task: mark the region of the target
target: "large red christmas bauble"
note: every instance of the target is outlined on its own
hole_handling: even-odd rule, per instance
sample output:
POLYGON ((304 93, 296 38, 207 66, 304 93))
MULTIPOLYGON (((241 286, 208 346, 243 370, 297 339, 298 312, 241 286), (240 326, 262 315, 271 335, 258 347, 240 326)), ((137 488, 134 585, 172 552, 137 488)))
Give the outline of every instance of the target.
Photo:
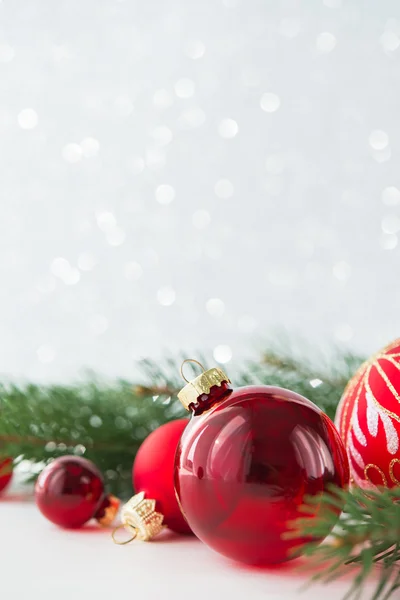
POLYGON ((10 458, 5 458, 0 456, 0 492, 4 490, 10 482, 12 478, 12 474, 13 460, 10 458))
POLYGON ((133 467, 133 485, 136 492, 144 492, 147 499, 156 499, 156 510, 163 514, 165 524, 171 529, 179 533, 188 534, 192 531, 182 515, 176 497, 174 487, 174 463, 177 446, 183 431, 188 423, 188 419, 179 419, 163 425, 151 433, 144 441, 140 447, 136 456, 133 467))
POLYGON ((91 461, 81 457, 71 456, 66 456, 55 459, 47 466, 38 477, 35 488, 35 498, 38 508, 47 519, 60 526, 68 528, 79 528, 92 518, 96 518, 101 522, 113 499, 105 495, 103 478, 100 472, 91 461))
POLYGON ((347 386, 338 407, 335 421, 348 452, 352 484, 364 489, 375 489, 379 486, 390 487, 400 484, 400 403, 400 338, 383 349, 362 365, 347 386))
POLYGON ((295 393, 281 388, 266 386, 251 386, 232 390, 227 377, 220 369, 211 369, 196 379, 179 394, 182 401, 192 412, 193 416, 181 439, 176 455, 175 485, 182 509, 194 533, 211 548, 232 559, 251 564, 268 564, 281 562, 293 558, 292 549, 308 541, 303 539, 289 540, 281 538, 290 527, 287 523, 300 516, 299 508, 304 504, 306 495, 315 495, 326 490, 328 485, 347 486, 349 477, 348 462, 343 444, 331 420, 310 401, 295 393))

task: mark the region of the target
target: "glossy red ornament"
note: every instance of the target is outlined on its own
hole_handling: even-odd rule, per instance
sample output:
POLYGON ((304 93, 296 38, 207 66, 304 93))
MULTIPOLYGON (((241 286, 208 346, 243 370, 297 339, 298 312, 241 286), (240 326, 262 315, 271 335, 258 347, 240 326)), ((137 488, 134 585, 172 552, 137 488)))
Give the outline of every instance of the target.
POLYGON ((114 498, 105 496, 104 485, 102 474, 93 463, 85 458, 73 456, 65 456, 56 459, 46 466, 38 478, 35 487, 35 498, 38 508, 49 521, 66 528, 79 528, 93 518, 108 525, 104 520, 107 512, 111 508, 115 513, 117 508, 113 506, 114 498))
POLYGON ((133 467, 133 486, 136 492, 144 492, 147 499, 156 499, 156 510, 163 514, 165 524, 171 529, 179 533, 190 534, 191 530, 180 510, 176 497, 174 487, 174 464, 176 449, 183 431, 188 423, 188 419, 179 419, 160 426, 147 437, 140 447, 136 456, 133 467))
POLYGON ((7 487, 10 482, 12 478, 12 473, 13 461, 10 457, 5 458, 0 456, 0 493, 7 487))
POLYGON ((375 489, 379 486, 392 487, 400 484, 400 340, 397 339, 364 363, 350 381, 344 392, 338 408, 335 421, 348 452, 352 484, 365 489, 375 489))
MULTIPOLYGON (((246 563, 261 565, 281 562, 293 557, 289 550, 304 543, 304 539, 284 540, 281 535, 289 529, 287 523, 300 516, 299 509, 307 495, 314 495, 326 490, 328 485, 347 486, 349 476, 348 462, 343 444, 331 420, 310 401, 295 393, 278 387, 252 386, 232 390, 228 380, 212 386, 188 405, 193 416, 181 439, 176 455, 175 484, 182 510, 194 533, 211 548, 228 557, 246 563)), ((222 371, 215 369, 202 374, 207 377, 211 371, 222 371)), ((194 379, 195 389, 199 387, 194 379)))

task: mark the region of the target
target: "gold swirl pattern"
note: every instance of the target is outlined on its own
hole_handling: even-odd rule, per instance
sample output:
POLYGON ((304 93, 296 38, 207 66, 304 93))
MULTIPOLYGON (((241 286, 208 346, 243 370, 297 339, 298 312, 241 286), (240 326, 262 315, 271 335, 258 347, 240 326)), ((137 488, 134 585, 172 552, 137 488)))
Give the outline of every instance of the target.
MULTIPOLYGON (((346 387, 343 396, 343 407, 339 425, 342 436, 346 443, 346 447, 350 457, 353 459, 351 450, 350 437, 354 435, 354 425, 355 421, 353 418, 354 413, 358 414, 359 404, 362 392, 367 393, 381 415, 385 427, 384 421, 388 417, 400 424, 400 406, 397 414, 383 406, 372 390, 370 378, 373 369, 378 373, 387 390, 390 392, 390 396, 395 399, 396 403, 400 403, 400 390, 397 390, 389 378, 382 365, 383 361, 386 361, 400 371, 400 365, 397 361, 400 357, 399 346, 400 348, 400 339, 397 339, 378 352, 362 365, 346 387), (352 412, 348 420, 348 412, 352 412), (390 350, 396 351, 390 354, 390 350), (356 391, 356 397, 352 396, 356 391)), ((379 475, 382 480, 382 485, 388 488, 388 479, 380 466, 369 462, 364 469, 364 474, 365 480, 374 485, 369 476, 371 469, 375 470, 379 475)), ((388 472, 390 476, 391 484, 400 485, 400 480, 394 475, 394 467, 398 462, 400 466, 400 459, 394 457, 388 465, 388 472)), ((387 425, 385 429, 386 436, 388 436, 387 425)), ((391 430, 394 436, 395 430, 391 430)))
POLYGON ((380 467, 374 464, 370 463, 365 466, 364 471, 364 475, 366 480, 370 483, 375 486, 376 484, 373 483, 370 478, 368 472, 371 469, 375 469, 380 475, 382 479, 382 483, 383 487, 388 488, 386 476, 385 475, 380 467))

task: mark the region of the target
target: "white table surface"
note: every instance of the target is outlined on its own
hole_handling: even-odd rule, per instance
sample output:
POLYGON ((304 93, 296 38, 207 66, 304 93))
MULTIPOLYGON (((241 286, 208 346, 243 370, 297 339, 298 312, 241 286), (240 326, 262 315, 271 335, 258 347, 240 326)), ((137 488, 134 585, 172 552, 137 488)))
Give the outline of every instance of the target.
POLYGON ((65 531, 45 520, 37 509, 31 497, 22 494, 14 487, 0 499, 0 598, 7 600, 107 600, 114 598, 126 598, 148 600, 225 600, 242 598, 248 600, 290 600, 300 598, 307 600, 327 600, 340 600, 347 588, 346 581, 326 586, 316 585, 301 591, 302 586, 307 580, 307 576, 300 575, 289 562, 285 567, 265 569, 252 569, 227 560, 212 551, 195 538, 174 535, 167 532, 151 543, 133 543, 127 546, 117 546, 112 543, 109 530, 100 529, 96 524, 78 531, 65 531))

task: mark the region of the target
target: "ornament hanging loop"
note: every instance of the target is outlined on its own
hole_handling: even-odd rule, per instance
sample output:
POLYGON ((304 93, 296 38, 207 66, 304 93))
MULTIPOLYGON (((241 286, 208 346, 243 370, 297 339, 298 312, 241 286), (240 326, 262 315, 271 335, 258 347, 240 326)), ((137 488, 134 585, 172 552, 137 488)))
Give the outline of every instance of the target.
POLYGON ((131 533, 131 537, 125 540, 119 540, 116 538, 116 534, 119 530, 123 529, 127 530, 127 526, 125 524, 121 524, 114 529, 112 533, 112 537, 113 541, 116 545, 126 545, 130 543, 136 539, 137 535, 137 531, 129 526, 129 532, 131 533))
POLYGON ((203 372, 207 371, 206 370, 205 368, 198 360, 194 359, 185 359, 182 363, 181 365, 180 372, 183 379, 186 383, 190 383, 190 382, 186 377, 183 372, 183 368, 186 363, 194 363, 200 366, 203 372))

